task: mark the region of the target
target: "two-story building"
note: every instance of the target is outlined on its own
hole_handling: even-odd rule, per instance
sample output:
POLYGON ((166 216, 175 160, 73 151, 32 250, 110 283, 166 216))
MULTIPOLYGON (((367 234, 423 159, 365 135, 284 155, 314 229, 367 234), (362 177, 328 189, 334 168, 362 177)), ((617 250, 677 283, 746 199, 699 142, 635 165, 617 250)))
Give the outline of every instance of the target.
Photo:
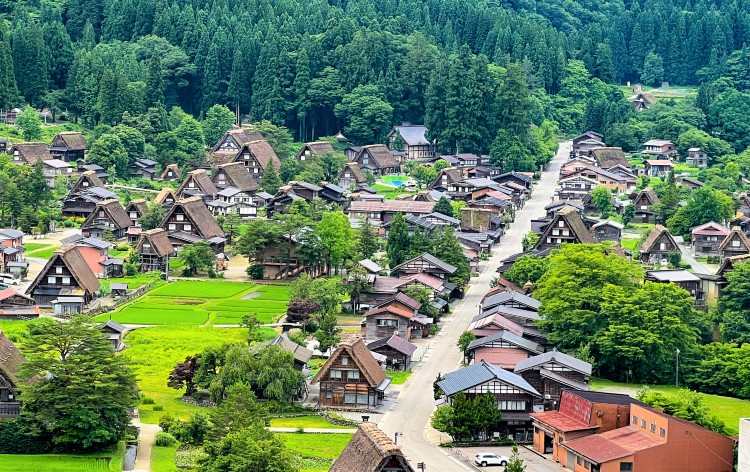
POLYGON ((730 233, 729 229, 715 222, 710 222, 694 227, 691 231, 691 246, 693 254, 700 257, 720 255, 721 251, 721 246, 726 237, 730 233))
POLYGON ((16 263, 23 262, 23 240, 24 232, 9 228, 0 228, 0 273, 11 273, 12 263, 16 263))
POLYGON ((556 350, 547 352, 518 361, 515 366, 514 372, 520 375, 542 395, 535 403, 535 410, 553 410, 558 408, 562 393, 566 389, 589 391, 588 382, 592 372, 591 364, 556 350))
POLYGON ((298 161, 305 161, 315 157, 320 157, 328 153, 334 153, 335 151, 330 142, 323 141, 304 143, 300 150, 297 153, 295 157, 298 161))
POLYGON ((494 396, 497 402, 498 409, 502 411, 502 415, 498 431, 486 431, 480 432, 480 440, 485 440, 491 437, 491 433, 498 432, 505 437, 512 436, 516 442, 531 442, 533 438, 530 414, 533 410, 533 402, 542 395, 521 376, 492 365, 483 360, 445 375, 444 379, 438 382, 438 386, 446 396, 446 400, 449 405, 458 393, 462 393, 470 399, 488 393, 494 396))
POLYGON ((117 199, 108 199, 97 203, 95 207, 81 226, 81 232, 86 237, 94 237, 104 239, 106 232, 111 232, 115 239, 119 239, 125 236, 126 231, 133 223, 128 214, 117 199))
POLYGON ((106 241, 96 237, 87 237, 75 234, 60 241, 62 245, 71 245, 76 247, 80 253, 83 259, 97 278, 102 278, 117 277, 122 275, 122 271, 123 259, 114 259, 109 257, 109 250, 113 245, 106 241))
POLYGON ((206 160, 209 166, 214 166, 235 161, 238 157, 241 150, 244 145, 251 142, 265 139, 261 134, 249 128, 244 127, 229 130, 217 141, 207 155, 206 160))
POLYGON ((0 330, 0 357, 3 361, 0 364, 0 419, 8 419, 18 417, 21 412, 21 404, 19 400, 19 388, 20 384, 18 375, 20 366, 26 360, 11 340, 6 337, 4 333, 0 330))
POLYGON ((352 162, 356 162, 360 168, 370 170, 374 175, 379 177, 385 175, 396 173, 400 170, 400 162, 394 157, 386 146, 381 144, 375 144, 373 145, 363 146, 355 156, 352 162))
POLYGON ((668 140, 653 139, 644 143, 641 154, 651 155, 654 159, 667 160, 672 160, 676 158, 676 153, 677 153, 675 144, 668 140))
POLYGON ((544 227, 534 249, 539 250, 556 247, 562 244, 589 243, 594 243, 596 242, 582 220, 581 216, 573 207, 564 207, 552 218, 551 222, 544 227))
POLYGON ((169 258, 174 255, 175 251, 169 239, 167 231, 162 228, 156 228, 154 229, 142 232, 135 246, 135 249, 139 256, 139 271, 142 272, 156 271, 163 272, 167 269, 169 262, 169 258))
POLYGON ((168 210, 160 226, 167 231, 169 240, 178 252, 182 246, 200 241, 204 241, 210 244, 216 254, 224 252, 225 234, 199 196, 176 201, 172 207, 168 210))
POLYGON ((367 347, 372 352, 382 355, 386 357, 386 364, 388 368, 396 371, 403 370, 410 370, 412 360, 412 356, 418 347, 396 334, 393 334, 368 343, 367 347))
POLYGON ((78 312, 95 297, 100 288, 100 284, 96 276, 84 259, 79 250, 75 246, 67 245, 57 249, 27 289, 25 293, 31 296, 40 307, 51 307, 55 305, 55 314, 59 316, 69 315, 78 312))
POLYGON ((281 167, 281 162, 274 150, 268 142, 264 139, 249 142, 243 145, 233 162, 241 162, 253 178, 260 180, 265 172, 271 167, 278 173, 281 167))
POLYGON ((622 231, 624 227, 622 224, 611 220, 607 220, 594 224, 591 228, 592 235, 597 242, 612 241, 619 244, 621 240, 622 231))
POLYGON ((228 214, 230 212, 235 212, 241 217, 257 217, 257 206, 253 197, 258 188, 258 183, 247 171, 241 163, 234 162, 226 164, 219 165, 212 179, 218 191, 216 200, 210 201, 206 204, 215 216, 228 214))
POLYGON ((467 349, 470 357, 474 363, 482 361, 513 372, 518 362, 531 357, 536 356, 544 352, 544 348, 540 345, 530 340, 506 330, 501 330, 494 333, 475 340, 470 343, 467 349))
POLYGON ((87 143, 82 133, 73 131, 59 132, 54 138, 49 147, 49 152, 53 158, 62 160, 68 162, 76 162, 84 160, 87 143))
POLYGON ((723 259, 734 256, 741 255, 750 254, 750 240, 741 229, 740 227, 733 227, 722 242, 719 248, 723 259))
POLYGON ((179 168, 179 164, 173 163, 165 166, 160 175, 160 178, 164 181, 171 181, 178 180, 182 178, 182 173, 179 168))
POLYGON ((351 189, 356 188, 361 185, 367 185, 367 178, 363 171, 360 169, 358 164, 354 162, 347 162, 337 176, 338 185, 346 189, 351 189))
POLYGON ((424 125, 413 125, 410 123, 403 123, 399 126, 394 126, 386 138, 388 150, 403 152, 407 161, 414 160, 427 160, 432 159, 435 153, 434 144, 429 141, 426 136, 427 130, 424 125))
POLYGON ((186 177, 178 188, 175 193, 178 199, 183 199, 197 196, 206 201, 214 200, 218 191, 211 178, 205 169, 197 169, 187 173, 186 177))
POLYGON ((659 199, 653 189, 649 187, 640 191, 632 197, 632 203, 634 206, 634 213, 633 222, 655 224, 658 218, 658 214, 656 210, 655 205, 659 203, 659 199))
POLYGON ((67 162, 57 159, 49 159, 43 161, 43 170, 45 181, 49 187, 55 187, 55 182, 58 176, 72 176, 74 168, 67 162))
POLYGON ((572 143, 572 149, 575 156, 582 154, 586 154, 588 150, 597 147, 601 147, 605 146, 604 140, 604 136, 600 133, 592 131, 586 131, 586 132, 573 138, 572 143))
POLYGON ((664 226, 657 224, 651 231, 641 246, 640 253, 640 259, 642 263, 655 264, 663 260, 668 260, 669 254, 673 252, 680 252, 680 249, 672 236, 664 226))
POLYGON ((22 143, 16 143, 11 145, 7 152, 11 157, 11 162, 15 164, 35 165, 39 160, 44 161, 53 159, 52 155, 49 152, 48 147, 45 143, 35 142, 26 142, 22 143))
POLYGON ((674 164, 671 160, 648 159, 644 161, 644 167, 646 175, 650 177, 656 177, 660 178, 665 177, 671 173, 674 169, 674 164))
POLYGON ((355 338, 342 341, 310 383, 320 383, 319 405, 326 407, 338 407, 360 409, 373 409, 382 403, 385 391, 391 382, 391 378, 387 377, 361 338, 355 338))
POLYGON ((133 225, 139 225, 139 221, 148 211, 148 206, 147 202, 143 199, 134 199, 136 200, 131 200, 125 208, 125 212, 131 220, 133 225))
POLYGON ((688 154, 685 160, 686 164, 701 168, 708 167, 708 156, 706 152, 699 148, 688 148, 688 154))

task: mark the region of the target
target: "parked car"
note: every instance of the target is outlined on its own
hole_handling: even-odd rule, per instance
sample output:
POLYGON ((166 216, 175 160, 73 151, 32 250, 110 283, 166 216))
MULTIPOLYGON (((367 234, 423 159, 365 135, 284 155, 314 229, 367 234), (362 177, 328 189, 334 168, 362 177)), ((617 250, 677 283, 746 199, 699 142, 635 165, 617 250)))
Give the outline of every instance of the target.
POLYGON ((480 453, 475 456, 475 463, 480 466, 485 467, 489 465, 495 465, 506 466, 509 460, 509 457, 499 455, 494 453, 480 453))
POLYGON ((0 282, 4 284, 11 285, 16 285, 20 283, 20 280, 14 277, 13 275, 9 274, 0 274, 0 282))

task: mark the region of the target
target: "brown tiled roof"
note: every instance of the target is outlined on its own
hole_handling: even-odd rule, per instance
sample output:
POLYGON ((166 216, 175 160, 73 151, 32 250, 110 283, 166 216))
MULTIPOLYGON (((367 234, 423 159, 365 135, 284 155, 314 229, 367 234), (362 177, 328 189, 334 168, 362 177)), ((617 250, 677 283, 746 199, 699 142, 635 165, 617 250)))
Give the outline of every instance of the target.
POLYGON ((225 237, 225 234, 216 221, 200 197, 192 197, 184 200, 178 200, 166 215, 164 221, 168 221, 169 216, 179 207, 182 207, 187 215, 194 223, 197 231, 205 240, 214 237, 225 237))
POLYGON ((348 168, 352 176, 357 183, 364 183, 368 181, 364 173, 356 162, 347 162, 339 173, 337 178, 341 179, 348 168))
POLYGON ((431 213, 435 205, 435 202, 424 202, 401 200, 388 200, 384 201, 352 201, 348 208, 348 212, 375 212, 384 211, 408 213, 431 213))
POLYGON ((215 195, 218 191, 205 169, 197 169, 187 173, 188 174, 176 192, 179 195, 188 188, 187 185, 191 178, 195 183, 197 189, 198 189, 207 195, 215 195))
POLYGON ((179 178, 182 174, 179 168, 178 164, 168 164, 164 169, 161 174, 161 179, 166 178, 166 173, 170 170, 172 170, 175 178, 179 178))
POLYGON ((750 241, 744 233, 739 227, 733 227, 722 242, 719 249, 721 250, 730 249, 734 249, 728 246, 730 242, 736 237, 739 238, 741 244, 740 248, 744 247, 745 250, 750 250, 750 241))
POLYGON ((67 131, 58 133, 57 137, 60 137, 64 142, 68 148, 68 150, 75 151, 82 151, 86 149, 87 143, 82 133, 73 131, 67 131))
POLYGON ((330 472, 381 472, 387 465, 395 462, 399 465, 400 469, 409 472, 415 471, 406 459, 401 451, 390 438, 373 423, 366 422, 359 425, 358 430, 349 442, 346 447, 331 466, 330 472))
POLYGON ((404 318, 409 319, 413 317, 415 313, 390 305, 385 306, 369 310, 363 314, 364 317, 368 317, 377 315, 385 313, 389 313, 404 318))
POLYGON ((316 384, 327 372, 340 355, 346 353, 352 358, 354 362, 366 379, 371 388, 377 388, 386 378, 382 369, 365 344, 363 339, 359 337, 351 340, 342 341, 314 378, 311 383, 316 384))
MULTIPOLYGON (((224 164, 218 166, 218 170, 223 170, 230 185, 242 191, 249 192, 255 192, 258 188, 258 183, 248 171, 244 164, 237 162, 230 163, 224 164)), ((214 177, 216 179, 216 173, 214 177)))
MULTIPOLYGON (((277 172, 280 171, 281 163, 275 152, 269 143, 265 140, 255 140, 245 144, 245 146, 257 160, 264 171, 268 168, 269 162, 272 162, 277 172)), ((240 154, 243 153, 241 149, 240 154)))
POLYGON ((132 221, 125 210, 117 199, 111 199, 107 200, 104 200, 98 203, 93 211, 91 212, 82 226, 85 227, 93 223, 98 217, 98 212, 103 211, 107 214, 112 222, 117 225, 117 229, 126 229, 132 225, 132 221))
POLYGON ((174 249, 168 237, 167 231, 162 228, 158 228, 146 231, 141 233, 135 248, 139 253, 143 244, 148 240, 154 250, 159 257, 164 257, 174 253, 174 249))
POLYGON ((125 209, 126 212, 128 212, 132 209, 138 212, 139 216, 144 215, 148 210, 148 206, 146 201, 142 199, 137 199, 130 202, 125 209))
POLYGON ((53 158, 49 152, 48 145, 44 143, 34 142, 27 142, 23 143, 18 143, 11 146, 9 152, 12 156, 14 150, 18 150, 19 154, 28 164, 32 165, 36 164, 39 160, 49 160, 53 158))
POLYGON ((693 228, 691 232, 694 235, 715 235, 717 234, 726 236, 730 233, 729 229, 723 226, 718 223, 711 221, 699 226, 693 228))
POLYGON ((632 167, 625 157, 623 150, 619 147, 602 147, 590 149, 592 155, 596 160, 599 166, 604 169, 608 169, 617 165, 621 165, 627 168, 632 167))
POLYGON ((44 280, 52 266, 58 259, 61 259, 81 288, 93 295, 99 290, 100 284, 95 275, 77 248, 72 245, 67 245, 59 248, 55 251, 44 267, 26 290, 26 294, 31 294, 39 283, 44 280))
POLYGON ((618 428, 599 434, 595 434, 564 442, 565 448, 575 452, 598 464, 601 464, 631 455, 638 451, 665 444, 666 441, 641 431, 637 428, 627 426, 618 428))
POLYGON ((665 227, 657 223, 645 240, 641 248, 641 252, 650 252, 653 248, 653 246, 662 234, 666 234, 672 241, 672 243, 676 248, 677 246, 673 239, 671 235, 665 227))
POLYGON ((18 385, 17 378, 18 369, 25 360, 18 349, 11 340, 7 338, 0 329, 0 372, 11 381, 14 385, 18 385))
POLYGON ((381 144, 371 145, 363 146, 357 158, 357 161, 362 153, 366 153, 370 156, 379 169, 398 167, 399 164, 385 145, 381 144))

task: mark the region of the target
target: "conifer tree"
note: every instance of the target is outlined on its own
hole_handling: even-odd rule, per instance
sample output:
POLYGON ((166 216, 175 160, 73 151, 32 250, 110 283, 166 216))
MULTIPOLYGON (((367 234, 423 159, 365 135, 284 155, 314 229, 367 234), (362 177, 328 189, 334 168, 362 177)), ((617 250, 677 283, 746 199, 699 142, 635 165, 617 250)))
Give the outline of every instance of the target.
POLYGON ((164 94, 164 86, 163 73, 161 64, 161 60, 158 54, 154 52, 149 60, 146 79, 146 85, 144 99, 146 106, 156 106, 159 104, 164 105, 165 101, 164 94))
POLYGON ((400 264, 406 260, 410 243, 408 229, 403 213, 397 213, 392 221, 388 236, 386 249, 390 267, 392 268, 400 264))
POLYGON ((277 172, 275 164, 271 161, 268 166, 265 170, 260 180, 259 184, 261 189, 266 192, 272 194, 277 194, 279 187, 283 184, 277 172))
POLYGON ((436 204, 432 211, 443 214, 444 215, 452 217, 454 216, 453 209, 448 200, 445 196, 442 196, 436 204))
POLYGON ((365 219, 361 223, 358 234, 359 237, 357 243, 357 251, 360 257, 364 259, 370 259, 378 249, 378 245, 377 236, 374 231, 373 227, 369 220, 365 219))

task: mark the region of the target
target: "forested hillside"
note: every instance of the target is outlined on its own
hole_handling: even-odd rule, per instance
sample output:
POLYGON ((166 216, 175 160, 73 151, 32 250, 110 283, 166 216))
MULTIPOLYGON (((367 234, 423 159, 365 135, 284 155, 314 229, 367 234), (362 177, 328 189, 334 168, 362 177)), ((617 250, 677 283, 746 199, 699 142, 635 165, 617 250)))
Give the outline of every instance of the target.
POLYGON ((642 80, 647 83, 700 84, 728 74, 740 91, 750 85, 746 50, 741 49, 750 37, 748 1, 649 1, 641 3, 580 1, 392 0, 234 0, 169 2, 165 0, 73 0, 45 3, 2 0, 0 9, 6 20, 0 27, 0 109, 28 103, 38 108, 47 107, 91 128, 100 123, 115 124, 146 113, 153 106, 166 124, 166 111, 176 106, 198 117, 214 104, 224 104, 255 121, 264 119, 290 128, 301 141, 343 130, 356 143, 379 140, 393 122, 427 123, 443 150, 489 152, 497 130, 511 119, 503 109, 503 100, 525 104, 531 121, 540 126, 546 119, 555 121, 564 133, 581 130, 586 102, 614 105, 598 115, 605 125, 625 120, 620 94, 590 76, 609 84, 642 80), (506 65, 518 61, 529 96, 500 98, 506 65), (500 116, 498 123, 485 117, 500 116))

